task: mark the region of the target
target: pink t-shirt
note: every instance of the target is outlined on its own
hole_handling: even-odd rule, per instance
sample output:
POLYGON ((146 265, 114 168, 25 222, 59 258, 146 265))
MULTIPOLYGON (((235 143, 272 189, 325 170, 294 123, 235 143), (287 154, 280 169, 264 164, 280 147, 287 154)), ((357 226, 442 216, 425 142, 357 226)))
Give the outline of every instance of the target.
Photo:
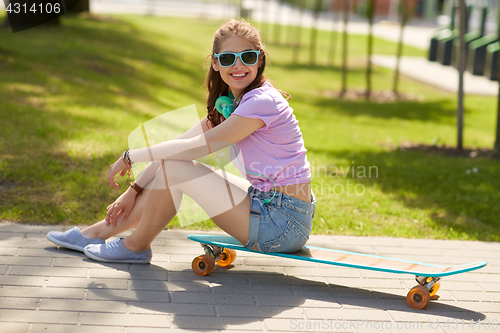
POLYGON ((249 174, 240 167, 239 162, 243 165, 246 171, 256 174, 265 175, 271 178, 279 186, 309 182, 311 178, 310 165, 307 160, 305 146, 299 126, 292 109, 285 98, 267 81, 263 86, 246 93, 233 113, 243 117, 263 120, 265 125, 234 145, 238 153, 239 163, 235 156, 234 151, 231 147, 231 160, 241 173, 256 189, 266 192, 271 191, 274 185, 271 180, 265 177, 249 174))

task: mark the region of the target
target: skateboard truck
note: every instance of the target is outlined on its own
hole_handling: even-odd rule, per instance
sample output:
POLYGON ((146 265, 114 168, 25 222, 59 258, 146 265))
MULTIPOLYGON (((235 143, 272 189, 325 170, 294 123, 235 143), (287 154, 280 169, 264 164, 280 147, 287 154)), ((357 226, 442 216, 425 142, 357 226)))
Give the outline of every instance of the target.
POLYGON ((415 309, 422 309, 427 304, 429 300, 436 300, 440 297, 436 294, 439 289, 440 285, 440 277, 434 277, 416 276, 416 280, 418 285, 412 288, 408 293, 406 298, 409 306, 415 309))
POLYGON ((204 276, 209 274, 214 270, 216 262, 218 266, 224 267, 228 266, 233 263, 236 258, 236 252, 234 249, 230 249, 215 245, 212 245, 201 243, 202 248, 203 247, 205 254, 197 257, 193 259, 192 264, 192 268, 195 274, 200 276, 204 276))

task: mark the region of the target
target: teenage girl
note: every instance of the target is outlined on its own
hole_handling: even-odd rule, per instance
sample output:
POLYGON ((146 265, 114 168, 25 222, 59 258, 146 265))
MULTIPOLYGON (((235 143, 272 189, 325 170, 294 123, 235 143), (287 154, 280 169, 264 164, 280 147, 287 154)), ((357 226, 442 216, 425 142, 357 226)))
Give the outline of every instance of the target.
POLYGON ((118 187, 114 180, 116 174, 125 175, 134 162, 151 162, 132 185, 108 208, 105 219, 81 230, 77 227, 65 232, 49 232, 47 238, 58 245, 82 251, 93 260, 111 262, 149 263, 152 257, 151 244, 155 238, 175 216, 184 194, 194 199, 218 226, 250 249, 265 252, 295 252, 306 243, 310 234, 315 208, 315 200, 310 187, 310 168, 298 122, 283 94, 271 85, 263 74, 267 56, 257 30, 244 20, 229 20, 215 32, 210 66, 206 82, 208 89, 207 114, 197 125, 175 139, 149 147, 127 151, 110 167, 107 178, 111 186, 118 187), (233 162, 248 180, 229 174, 223 175, 220 170, 215 170, 195 160, 230 145, 233 162), (130 236, 105 243, 106 239, 137 226, 130 236))

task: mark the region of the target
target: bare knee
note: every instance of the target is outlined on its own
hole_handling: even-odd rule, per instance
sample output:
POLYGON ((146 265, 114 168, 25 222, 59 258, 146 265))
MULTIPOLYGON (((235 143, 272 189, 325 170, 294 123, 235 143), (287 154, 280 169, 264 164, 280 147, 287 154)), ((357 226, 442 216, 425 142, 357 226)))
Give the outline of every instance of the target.
POLYGON ((176 185, 197 178, 194 171, 195 167, 195 162, 191 161, 175 160, 164 160, 162 164, 158 169, 155 176, 155 182, 160 184, 164 184, 168 187, 176 185))

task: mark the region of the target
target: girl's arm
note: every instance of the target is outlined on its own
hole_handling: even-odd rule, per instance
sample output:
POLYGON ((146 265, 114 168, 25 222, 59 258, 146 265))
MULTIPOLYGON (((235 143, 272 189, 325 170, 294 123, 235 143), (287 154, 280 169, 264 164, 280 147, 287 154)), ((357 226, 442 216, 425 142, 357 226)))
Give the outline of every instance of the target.
MULTIPOLYGON (((162 162, 158 160, 156 161, 151 161, 148 165, 137 178, 135 181, 137 185, 141 187, 145 187, 154 177, 158 169, 162 162)), ((181 139, 186 139, 195 137, 209 130, 211 128, 207 124, 207 117, 205 116, 201 121, 184 133, 175 138, 174 140, 181 139)))
POLYGON ((222 123, 214 128, 208 130, 193 137, 187 137, 181 136, 175 139, 157 144, 149 147, 131 150, 129 152, 130 161, 138 162, 157 161, 164 159, 189 160, 193 160, 226 147, 243 139, 265 125, 264 121, 260 119, 247 118, 237 115, 233 115, 222 123))

